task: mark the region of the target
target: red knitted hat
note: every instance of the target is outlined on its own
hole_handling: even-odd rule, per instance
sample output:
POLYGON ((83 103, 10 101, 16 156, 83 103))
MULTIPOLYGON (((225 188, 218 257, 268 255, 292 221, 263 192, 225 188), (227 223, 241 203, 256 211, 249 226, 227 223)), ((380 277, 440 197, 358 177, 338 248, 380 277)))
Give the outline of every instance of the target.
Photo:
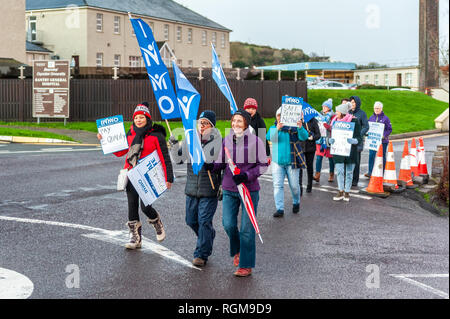
POLYGON ((142 114, 151 119, 151 116, 148 107, 142 104, 139 104, 135 109, 133 115, 133 120, 136 115, 142 114))
POLYGON ((250 108, 254 108, 257 109, 258 107, 257 101, 253 98, 247 98, 245 101, 244 105, 244 109, 250 108))

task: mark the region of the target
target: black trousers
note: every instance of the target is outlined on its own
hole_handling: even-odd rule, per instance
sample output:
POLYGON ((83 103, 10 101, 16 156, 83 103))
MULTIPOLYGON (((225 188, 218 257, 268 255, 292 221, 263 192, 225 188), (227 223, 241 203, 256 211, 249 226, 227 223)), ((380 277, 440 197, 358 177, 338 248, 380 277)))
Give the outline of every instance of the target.
POLYGON ((361 153, 363 153, 358 151, 357 153, 355 166, 354 170, 353 175, 352 185, 355 186, 357 185, 359 181, 360 171, 361 153))
POLYGON ((138 209, 139 211, 139 201, 143 212, 148 218, 153 220, 157 218, 158 214, 154 208, 150 204, 149 206, 145 206, 131 182, 129 181, 126 186, 126 190, 128 201, 128 215, 129 221, 140 221, 139 214, 138 209))
MULTIPOLYGON (((307 187, 308 189, 312 189, 312 185, 314 168, 314 162, 315 152, 304 152, 305 156, 307 169, 307 187)), ((303 173, 303 169, 301 169, 299 173, 299 181, 300 187, 302 187, 303 173)))

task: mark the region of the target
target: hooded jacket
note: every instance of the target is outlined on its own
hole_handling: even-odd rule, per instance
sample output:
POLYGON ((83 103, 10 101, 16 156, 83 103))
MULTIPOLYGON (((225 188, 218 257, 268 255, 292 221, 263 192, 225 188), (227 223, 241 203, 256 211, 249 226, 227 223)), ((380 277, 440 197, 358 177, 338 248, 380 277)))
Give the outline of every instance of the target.
POLYGON ((361 137, 360 141, 357 146, 358 153, 362 151, 364 147, 364 138, 368 132, 369 131, 369 127, 367 115, 361 108, 361 99, 357 96, 352 96, 351 95, 350 100, 354 99, 356 104, 356 107, 354 111, 350 109, 349 113, 353 115, 357 118, 359 123, 361 127, 361 137))
MULTIPOLYGON (((264 141, 266 137, 267 129, 266 125, 264 121, 258 112, 257 111, 253 117, 252 116, 249 125, 255 130, 255 134, 263 141, 264 141), (263 129, 265 130, 263 132, 262 128, 263 129)), ((266 145, 266 155, 269 156, 270 154, 270 147, 267 140, 265 141, 266 145)))
MULTIPOLYGON (((162 166, 165 174, 166 182, 173 183, 174 179, 172 165, 168 150, 167 145, 165 138, 166 136, 166 132, 164 127, 158 124, 153 124, 152 129, 144 136, 143 141, 143 148, 141 152, 140 159, 144 158, 152 153, 156 150, 161 161, 162 166)), ((136 134, 134 130, 132 125, 129 131, 128 130, 127 137, 128 145, 132 145, 132 143, 136 134)), ((129 150, 125 150, 114 153, 114 156, 121 157, 127 154, 129 150)), ((126 159, 124 169, 131 169, 130 165, 126 159)))
POLYGON ((303 122, 303 126, 307 131, 313 138, 312 140, 307 139, 307 140, 301 142, 300 144, 302 148, 305 153, 312 153, 316 152, 316 141, 320 139, 321 138, 321 134, 317 119, 313 118, 308 122, 307 123, 303 122))
POLYGON ((383 144, 389 143, 389 136, 392 132, 392 126, 390 120, 384 113, 385 112, 382 112, 378 115, 374 113, 369 119, 369 122, 373 122, 382 123, 386 126, 384 126, 384 131, 382 141, 383 144))

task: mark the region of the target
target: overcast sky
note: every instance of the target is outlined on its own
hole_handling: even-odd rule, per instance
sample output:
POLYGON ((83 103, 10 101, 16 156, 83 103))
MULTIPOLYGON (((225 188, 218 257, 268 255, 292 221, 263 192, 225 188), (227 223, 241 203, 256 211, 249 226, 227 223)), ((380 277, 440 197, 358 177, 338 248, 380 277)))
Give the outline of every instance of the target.
MULTIPOLYGON (((230 41, 239 41, 290 49, 295 47, 302 49, 308 54, 314 52, 320 55, 330 56, 333 61, 354 62, 360 64, 374 62, 393 65, 412 65, 418 63, 419 0, 254 0, 175 0, 179 3, 232 30, 230 41)), ((440 34, 442 41, 448 41, 449 0, 440 0, 440 34)))

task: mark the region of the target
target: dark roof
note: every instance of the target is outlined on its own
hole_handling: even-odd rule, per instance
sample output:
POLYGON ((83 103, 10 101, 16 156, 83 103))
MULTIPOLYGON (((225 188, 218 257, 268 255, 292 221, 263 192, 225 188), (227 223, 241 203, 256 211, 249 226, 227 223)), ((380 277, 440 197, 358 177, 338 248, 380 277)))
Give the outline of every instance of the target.
POLYGON ((231 30, 171 0, 124 0, 120 1, 114 0, 26 0, 26 10, 52 9, 57 8, 65 8, 70 5, 81 6, 87 6, 113 10, 116 11, 141 15, 157 18, 207 27, 229 31, 231 30))
POLYGON ((26 41, 26 51, 40 52, 45 53, 51 53, 54 51, 51 51, 38 45, 28 41, 26 41))

